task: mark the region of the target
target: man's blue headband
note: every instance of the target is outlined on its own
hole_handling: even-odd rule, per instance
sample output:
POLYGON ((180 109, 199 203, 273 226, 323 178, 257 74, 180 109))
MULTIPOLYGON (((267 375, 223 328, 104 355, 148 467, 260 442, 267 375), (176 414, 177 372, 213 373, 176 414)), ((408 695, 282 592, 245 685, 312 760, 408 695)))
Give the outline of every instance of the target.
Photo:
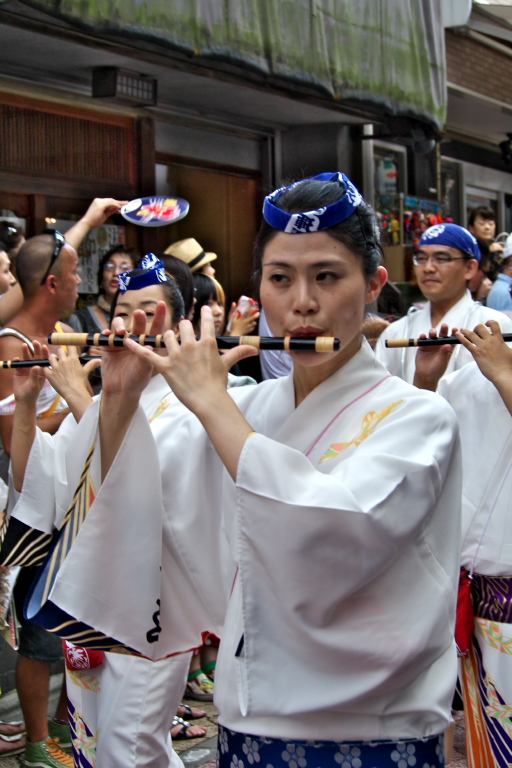
POLYGON ((468 230, 458 225, 449 223, 432 226, 425 231, 420 240, 420 247, 430 245, 443 245, 455 248, 480 262, 481 254, 479 246, 475 238, 468 230))
POLYGON ((125 272, 118 275, 120 293, 124 293, 128 290, 137 290, 152 285, 167 282, 169 278, 165 271, 164 264, 152 252, 143 258, 137 269, 125 272), (145 272, 139 273, 140 270, 145 272))
POLYGON ((287 233, 299 234, 328 229, 350 217, 363 201, 361 194, 344 173, 337 172, 335 173, 324 173, 276 190, 265 198, 263 209, 263 215, 266 222, 274 228, 287 233), (336 182, 345 194, 337 201, 325 207, 312 211, 291 214, 286 212, 275 205, 275 201, 286 191, 308 180, 336 182))

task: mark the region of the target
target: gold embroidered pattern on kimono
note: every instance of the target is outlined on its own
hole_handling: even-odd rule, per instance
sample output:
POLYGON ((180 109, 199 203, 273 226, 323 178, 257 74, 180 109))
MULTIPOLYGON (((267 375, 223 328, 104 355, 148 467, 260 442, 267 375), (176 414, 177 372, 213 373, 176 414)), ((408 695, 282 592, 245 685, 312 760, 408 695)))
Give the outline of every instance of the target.
POLYGON ((319 461, 319 465, 335 458, 352 445, 358 446, 370 435, 371 435, 380 422, 384 420, 395 408, 404 401, 401 399, 385 407, 380 413, 373 411, 367 413, 363 419, 361 431, 357 437, 347 442, 343 442, 332 444, 325 452, 319 461))
POLYGON ((151 423, 155 419, 159 417, 167 408, 171 404, 171 400, 168 398, 164 398, 159 404, 153 416, 148 419, 148 423, 151 423))

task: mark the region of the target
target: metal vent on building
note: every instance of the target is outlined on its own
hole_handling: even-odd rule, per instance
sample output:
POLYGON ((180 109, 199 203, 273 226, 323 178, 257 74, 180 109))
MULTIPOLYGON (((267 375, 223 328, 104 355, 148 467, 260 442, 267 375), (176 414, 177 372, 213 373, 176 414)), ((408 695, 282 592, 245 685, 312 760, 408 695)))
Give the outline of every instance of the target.
POLYGON ((92 97, 97 98, 112 98, 138 106, 155 106, 157 102, 157 80, 151 77, 115 67, 98 67, 93 70, 92 87, 92 97))

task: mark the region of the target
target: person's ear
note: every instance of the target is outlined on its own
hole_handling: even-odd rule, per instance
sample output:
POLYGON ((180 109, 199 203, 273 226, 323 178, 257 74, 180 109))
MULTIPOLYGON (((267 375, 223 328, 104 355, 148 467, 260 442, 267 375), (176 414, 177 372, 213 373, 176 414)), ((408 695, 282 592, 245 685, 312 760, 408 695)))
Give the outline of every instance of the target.
POLYGON ((388 273, 384 266, 379 266, 374 274, 369 278, 367 287, 366 302, 368 305, 377 299, 380 294, 383 287, 386 283, 388 279, 388 273))
POLYGON ((468 281, 472 279, 476 274, 479 268, 479 263, 477 259, 470 259, 466 262, 465 269, 465 277, 468 281))
POLYGON ((57 278, 54 274, 50 274, 47 278, 44 284, 53 295, 56 291, 58 286, 58 280, 57 278))

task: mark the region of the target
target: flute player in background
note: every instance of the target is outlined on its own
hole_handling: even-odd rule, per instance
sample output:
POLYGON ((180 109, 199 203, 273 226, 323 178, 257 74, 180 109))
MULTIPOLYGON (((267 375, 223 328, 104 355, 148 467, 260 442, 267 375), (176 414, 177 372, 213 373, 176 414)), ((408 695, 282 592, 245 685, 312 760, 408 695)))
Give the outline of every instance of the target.
MULTIPOLYGON (((469 231, 459 225, 447 223, 433 226, 426 230, 421 237, 419 251, 413 258, 415 273, 419 288, 429 301, 420 311, 413 306, 405 317, 391 324, 381 335, 376 346, 376 357, 394 375, 412 383, 415 375, 416 348, 391 349, 385 347, 385 340, 390 339, 417 337, 434 329, 438 331, 443 323, 451 327, 473 327, 488 320, 496 320, 504 332, 512 332, 512 319, 501 313, 473 301, 468 286, 477 271, 481 255, 477 241, 469 231)), ((471 354, 459 345, 450 358, 447 374, 472 361, 471 354)))
MULTIPOLYGON (((63 330, 59 322, 62 316, 71 313, 75 305, 80 278, 78 274, 78 258, 75 248, 58 232, 32 237, 24 243, 17 256, 17 272, 24 299, 23 305, 8 325, 0 331, 0 358, 11 359, 21 355, 25 344, 32 350, 34 341, 44 342, 53 329, 63 330)), ((57 765, 65 765, 70 758, 60 748, 72 748, 67 717, 66 695, 64 686, 54 717, 48 719, 48 701, 51 663, 59 661, 62 656, 62 647, 55 637, 23 617, 23 604, 36 570, 30 566, 20 569, 13 592, 17 615, 21 625, 16 672, 16 684, 27 732, 25 761, 43 762, 53 759, 57 765), (60 741, 48 746, 49 736, 60 741)), ((0 433, 2 444, 0 452, 0 471, 7 480, 15 407, 13 377, 15 372, 3 371, 0 380, 0 433)), ((48 383, 39 393, 36 409, 39 428, 50 434, 55 433, 69 411, 65 402, 48 383)))
MULTIPOLYGON (((104 765, 110 768, 166 768, 181 764, 171 748, 170 730, 173 738, 191 738, 205 736, 206 728, 173 718, 184 690, 195 637, 179 625, 174 627, 176 653, 155 663, 131 654, 87 652, 76 640, 66 646, 68 707, 71 714, 74 753, 77 765, 104 765)), ((77 467, 69 446, 72 436, 80 432, 80 421, 93 400, 85 387, 87 376, 75 356, 72 360, 60 350, 58 358, 51 356, 52 368, 15 369, 14 382, 18 405, 14 419, 11 473, 14 485, 11 501, 12 514, 17 521, 47 534, 63 527, 63 514, 69 507, 67 496, 72 495, 77 484, 70 476, 77 467), (69 402, 73 412, 53 439, 36 429, 35 404, 38 390, 46 377, 69 402), (68 472, 63 471, 63 457, 68 472)), ((151 255, 144 259, 141 268, 119 275, 120 287, 112 303, 113 316, 122 318, 129 329, 136 311, 144 319, 148 333, 157 302, 163 302, 163 328, 175 328, 184 311, 183 300, 174 280, 166 274, 160 261, 151 255)), ((144 504, 136 513, 117 518, 116 541, 104 536, 101 547, 91 546, 86 526, 66 558, 67 565, 79 563, 81 558, 91 562, 108 561, 110 577, 124 589, 130 589, 122 580, 123 566, 134 566, 131 547, 138 546, 147 558, 156 560, 153 570, 147 561, 140 570, 140 583, 148 572, 159 575, 162 545, 161 528, 150 544, 146 534, 146 519, 153 512, 144 504)), ((168 384, 155 370, 141 397, 141 406, 152 429, 156 427, 163 412, 178 405, 168 384)), ((188 612, 198 613, 186 584, 174 579, 174 588, 188 612)), ((91 485, 84 503, 89 507, 97 489, 91 485)), ((72 583, 66 583, 73 601, 72 583)), ((131 592, 130 599, 137 600, 137 593, 131 592)), ((115 601, 108 612, 115 612, 115 601)))
MULTIPOLYGON (((0 349, 4 359, 20 355, 25 341, 30 347, 36 338, 44 342, 54 326, 62 330, 59 321, 71 314, 77 301, 77 286, 81 281, 77 273, 78 261, 76 250, 90 229, 103 223, 108 216, 118 211, 123 203, 110 198, 96 198, 90 205, 84 216, 69 229, 65 239, 58 233, 42 235, 28 240, 18 237, 11 244, 16 250, 17 274, 19 281, 0 301, 0 320, 5 327, 0 332, 0 349)), ((64 686, 54 717, 48 719, 48 695, 50 676, 50 663, 59 660, 62 655, 61 644, 48 633, 23 618, 23 605, 35 568, 21 568, 14 590, 14 597, 21 626, 16 675, 16 684, 27 732, 27 740, 24 760, 25 764, 41 764, 68 765, 71 758, 60 749, 71 750, 71 743, 64 686), (49 735, 52 743, 48 745, 49 735)), ((14 406, 12 375, 5 371, 0 381, 1 414, 0 429, 2 444, 0 451, 0 475, 6 477, 11 438, 14 406)), ((54 434, 67 412, 65 402, 49 384, 40 394, 37 410, 41 429, 54 434)))
MULTIPOLYGON (((78 580, 66 566, 66 596, 62 580, 54 585, 50 599, 63 606, 76 606, 82 620, 93 624, 100 618, 103 630, 154 659, 174 651, 172 627, 183 626, 184 614, 199 640, 204 618, 184 611, 176 590, 176 568, 210 614, 208 629, 224 621, 216 684, 221 768, 247 759, 280 768, 292 761, 321 766, 349 759, 389 768, 413 756, 418 765, 444 766, 443 732, 448 724, 456 671, 453 626, 458 565, 460 485, 459 450, 454 415, 441 399, 389 376, 359 333, 366 306, 377 297, 387 275, 380 262, 375 215, 346 176, 332 172, 273 192, 265 201, 264 220, 255 245, 255 272, 269 325, 275 336, 340 337, 341 350, 329 353, 293 352, 294 369, 290 377, 226 391, 226 368, 254 350, 243 346, 219 357, 210 309, 204 308, 199 342, 188 320, 180 323, 181 346, 167 333, 167 356, 139 346, 104 351, 102 396, 85 414, 70 449, 78 462, 98 436, 88 474, 100 490, 85 522, 90 543, 115 540, 115 519, 148 510, 144 528, 163 529, 162 590, 144 603, 135 599, 152 563, 151 554, 139 541, 123 574, 123 590, 107 573, 110 564, 99 562, 78 580), (183 405, 165 411, 150 430, 138 401, 154 367, 165 377, 183 405), (157 643, 148 644, 147 633, 157 598, 161 608, 161 631, 157 643)), ((162 306, 157 305, 151 333, 162 331, 162 306)), ((134 312, 133 333, 145 331, 145 318, 134 312)), ((123 332, 122 319, 116 318, 112 329, 123 332)))
POLYGON ((462 545, 461 566, 470 573, 475 617, 471 642, 461 661, 468 763, 471 768, 512 763, 512 744, 508 722, 500 717, 500 712, 508 712, 512 706, 511 661, 508 651, 512 638, 512 511, 510 501, 512 494, 512 351, 504 341, 498 323, 489 320, 485 325, 479 325, 472 331, 465 329, 455 333, 475 361, 443 378, 453 346, 421 347, 417 353, 415 384, 439 392, 454 408, 460 427, 463 463, 462 524, 462 545))

